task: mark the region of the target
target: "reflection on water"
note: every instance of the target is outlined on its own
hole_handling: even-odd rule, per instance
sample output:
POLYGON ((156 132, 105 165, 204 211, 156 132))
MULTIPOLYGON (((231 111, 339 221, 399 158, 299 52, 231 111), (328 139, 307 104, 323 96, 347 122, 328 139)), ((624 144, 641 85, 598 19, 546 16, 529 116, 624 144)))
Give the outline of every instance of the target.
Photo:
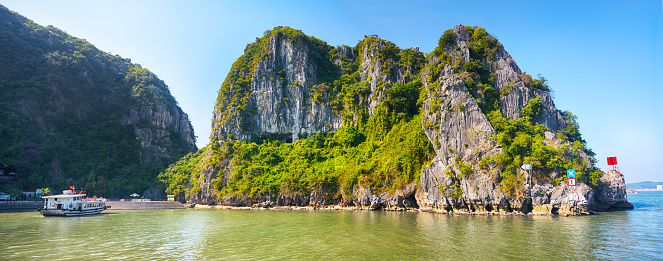
POLYGON ((663 256, 661 235, 663 231, 663 192, 644 193, 628 196, 638 209, 634 211, 604 213, 600 215, 577 217, 519 216, 455 216, 425 213, 346 211, 290 211, 280 210, 258 211, 232 210, 183 210, 109 211, 105 214, 86 217, 58 218, 44 218, 37 212, 0 212, 0 260, 15 259, 157 259, 177 260, 184 259, 370 259, 564 259, 621 259, 631 257, 642 259, 655 259, 663 256))

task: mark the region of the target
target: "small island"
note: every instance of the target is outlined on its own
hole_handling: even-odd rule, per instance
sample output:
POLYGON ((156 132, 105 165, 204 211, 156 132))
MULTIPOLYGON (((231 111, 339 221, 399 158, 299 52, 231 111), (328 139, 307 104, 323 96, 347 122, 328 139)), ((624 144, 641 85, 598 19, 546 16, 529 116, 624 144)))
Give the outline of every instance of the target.
POLYGON ((159 176, 168 187, 167 193, 175 194, 178 200, 192 204, 244 207, 330 207, 377 210, 413 210, 465 214, 512 214, 577 215, 609 210, 634 208, 627 200, 623 174, 616 171, 605 172, 594 166, 593 154, 581 136, 576 118, 571 112, 555 108, 545 76, 533 77, 521 70, 499 41, 482 28, 459 25, 443 33, 433 53, 421 53, 417 47, 402 48, 376 35, 365 36, 356 46, 330 46, 326 42, 289 27, 276 27, 246 46, 244 54, 234 63, 220 89, 212 120, 213 127, 210 145, 184 157, 159 176), (566 169, 574 169, 578 186, 566 185, 566 169), (524 164, 531 166, 529 170, 521 169, 524 164))

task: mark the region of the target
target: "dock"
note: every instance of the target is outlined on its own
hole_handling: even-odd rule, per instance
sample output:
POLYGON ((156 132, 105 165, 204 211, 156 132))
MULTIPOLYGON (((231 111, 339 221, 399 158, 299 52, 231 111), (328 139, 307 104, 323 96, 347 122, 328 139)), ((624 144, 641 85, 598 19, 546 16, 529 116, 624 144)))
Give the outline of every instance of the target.
POLYGON ((43 201, 0 201, 0 210, 13 210, 28 209, 32 209, 36 210, 44 205, 43 201))

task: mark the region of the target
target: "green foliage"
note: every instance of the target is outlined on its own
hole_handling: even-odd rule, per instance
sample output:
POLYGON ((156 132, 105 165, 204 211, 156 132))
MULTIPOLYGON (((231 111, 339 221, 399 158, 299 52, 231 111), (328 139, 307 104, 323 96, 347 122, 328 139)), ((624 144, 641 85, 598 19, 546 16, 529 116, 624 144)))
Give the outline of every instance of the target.
POLYGON ((190 153, 181 158, 175 163, 171 164, 165 171, 158 175, 159 180, 167 185, 165 193, 178 195, 185 191, 185 186, 190 182, 190 178, 202 172, 201 164, 207 151, 208 147, 204 147, 195 153, 190 153))
POLYGON ((474 59, 480 60, 481 59, 485 59, 489 61, 494 60, 495 56, 500 45, 498 40, 488 35, 484 28, 477 27, 473 27, 472 30, 468 30, 472 35, 472 40, 469 45, 470 52, 470 56, 474 59))
POLYGON ((539 74, 539 78, 537 79, 533 79, 531 75, 530 75, 525 72, 524 72, 518 76, 523 82, 525 85, 531 89, 536 89, 541 90, 545 92, 550 92, 550 88, 547 84, 547 79, 539 74))
POLYGON ((463 64, 463 69, 468 72, 476 72, 478 73, 486 71, 486 70, 483 63, 479 62, 468 62, 463 64))
POLYGON ((512 87, 513 89, 514 84, 513 82, 509 82, 506 87, 504 87, 501 89, 499 94, 501 98, 502 97, 507 96, 511 91, 512 87))
POLYGON ((4 194, 9 194, 11 198, 15 199, 20 198, 21 194, 21 190, 18 182, 11 180, 0 180, 0 191, 4 194))
POLYGON ((463 106, 462 102, 459 101, 458 103, 457 101, 457 105, 456 103, 458 111, 463 111, 464 109, 464 104, 463 106))
POLYGON ((547 84, 547 78, 546 80, 544 76, 539 75, 539 78, 534 80, 533 81, 530 85, 530 88, 542 90, 548 92, 550 91, 549 87, 547 84))
POLYGON ((588 151, 580 141, 572 141, 566 138, 561 140, 572 142, 571 146, 563 145, 557 148, 544 144, 544 133, 549 130, 540 124, 536 124, 535 120, 541 112, 541 101, 540 96, 529 100, 528 104, 521 109, 522 117, 516 120, 506 120, 499 111, 489 112, 488 118, 497 132, 496 141, 502 148, 502 153, 496 156, 484 158, 480 164, 481 168, 485 170, 487 165, 494 164, 501 172, 501 179, 500 183, 504 191, 514 196, 521 192, 523 179, 519 174, 521 164, 532 164, 533 177, 540 181, 550 181, 548 174, 555 172, 560 173, 567 169, 576 169, 579 180, 587 184, 596 185, 602 173, 599 169, 586 167, 587 163, 578 156, 577 150, 588 151))
MULTIPOLYGON (((557 133, 558 138, 573 145, 554 148, 544 144, 544 133, 549 130, 535 121, 543 112, 542 97, 531 98, 527 105, 523 107, 521 111, 522 117, 517 120, 507 120, 502 115, 499 101, 500 97, 507 96, 514 84, 512 83, 498 92, 493 86, 495 82, 495 75, 491 72, 491 66, 500 45, 496 39, 488 35, 482 27, 465 27, 473 38, 467 44, 470 50, 470 61, 463 64, 462 68, 463 72, 459 74, 496 131, 495 139, 502 148, 502 154, 484 158, 479 164, 482 169, 487 170, 488 166, 495 166, 501 175, 496 180, 505 192, 515 196, 521 193, 523 179, 519 174, 520 166, 525 163, 532 163, 536 180, 545 181, 551 179, 547 175, 556 171, 559 172, 565 168, 573 168, 578 171, 579 180, 588 184, 596 185, 596 180, 602 175, 600 171, 592 167, 587 169, 586 164, 577 154, 578 150, 586 152, 590 157, 594 155, 585 145, 580 136, 575 116, 571 114, 564 114, 568 124, 567 128, 557 133)), ((519 75, 524 84, 532 89, 542 90, 546 92, 550 91, 545 78, 539 75, 539 79, 534 79, 529 75, 524 73, 519 75)), ((456 162, 457 167, 463 162, 456 162)))
MULTIPOLYGON (((263 60, 268 56, 274 54, 269 53, 269 43, 273 37, 289 41, 292 44, 306 46, 310 52, 309 61, 316 65, 316 73, 318 83, 328 86, 332 84, 334 80, 338 78, 339 72, 338 67, 332 62, 331 57, 336 54, 334 47, 319 39, 305 35, 303 32, 287 27, 280 26, 265 32, 263 36, 257 42, 250 45, 242 56, 232 65, 231 69, 221 87, 217 99, 215 110, 221 112, 221 121, 225 123, 238 114, 245 112, 251 93, 250 79, 255 73, 258 63, 263 60)), ((284 71, 281 69, 276 72, 278 78, 274 79, 277 83, 283 89, 290 84, 296 84, 286 82, 284 71)), ((322 100, 322 96, 320 92, 316 98, 322 100)))
POLYGON ((461 69, 464 70, 460 74, 469 90, 471 95, 479 100, 479 97, 483 98, 482 102, 478 103, 483 112, 486 113, 500 109, 499 101, 500 95, 505 95, 510 90, 506 90, 498 92, 494 87, 495 81, 495 74, 490 72, 490 60, 493 60, 496 53, 500 45, 498 41, 487 34, 483 28, 473 27, 466 27, 472 36, 472 40, 467 43, 471 53, 470 61, 463 64, 461 69))
MULTIPOLYGON (((366 37, 353 48, 358 57, 364 57, 367 49, 374 66, 379 59, 383 76, 393 76, 395 68, 407 68, 405 83, 392 83, 378 79, 375 91, 384 97, 368 117, 368 98, 371 93, 370 82, 377 80, 371 78, 361 81, 359 76, 360 60, 337 56, 336 49, 318 46, 320 54, 327 53, 316 58, 326 61, 338 58, 340 64, 335 70, 319 73, 320 83, 311 87, 313 100, 322 104, 327 103, 343 117, 344 125, 334 133, 303 135, 299 141, 291 144, 274 141, 259 143, 229 140, 222 146, 208 149, 207 155, 213 155, 217 160, 189 165, 193 158, 177 163, 183 170, 171 165, 170 171, 189 172, 194 177, 212 164, 216 170, 225 172, 225 179, 215 178, 213 183, 220 196, 240 196, 273 195, 280 193, 307 195, 314 191, 324 191, 330 197, 338 199, 341 195, 347 196, 353 186, 360 185, 373 189, 374 193, 391 192, 418 179, 422 166, 429 163, 434 154, 432 146, 440 147, 437 133, 432 145, 424 135, 421 125, 428 129, 439 128, 438 123, 431 120, 422 121, 424 112, 420 111, 421 105, 431 92, 438 92, 440 87, 436 80, 447 64, 451 66, 463 79, 470 92, 497 131, 495 139, 502 148, 502 153, 482 160, 478 165, 482 170, 497 170, 496 181, 507 194, 516 195, 522 192, 524 180, 519 171, 522 164, 531 162, 535 179, 545 181, 554 178, 547 174, 566 168, 576 168, 581 181, 592 184, 601 176, 600 171, 588 167, 578 155, 578 151, 587 151, 574 125, 559 134, 572 144, 555 148, 544 143, 545 126, 535 123, 543 110, 541 97, 532 98, 520 113, 524 116, 517 120, 507 120, 502 116, 499 99, 509 93, 513 83, 500 91, 495 89, 494 58, 501 45, 481 27, 466 27, 472 38, 468 43, 470 50, 470 61, 462 64, 443 51, 444 47, 454 44, 453 30, 445 31, 433 53, 440 61, 426 64, 422 55, 408 49, 403 50, 394 45, 375 36, 366 37), (428 88, 424 89, 419 78, 421 69, 428 78, 428 88)), ((231 109, 241 105, 241 96, 236 103, 224 95, 244 95, 246 79, 240 79, 242 75, 252 75, 255 64, 265 54, 264 41, 275 33, 266 31, 265 37, 249 47, 241 66, 233 67, 228 79, 235 81, 223 86, 219 97, 231 102, 223 105, 231 109), (223 92, 232 85, 239 86, 236 92, 223 92), (255 53, 251 53, 251 48, 257 48, 255 53)), ((448 172, 455 183, 440 189, 454 197, 460 197, 463 192, 459 181, 472 176, 473 166, 456 158, 455 169, 460 173, 448 172)), ((526 83, 528 87, 544 90, 548 88, 544 77, 535 80, 530 77, 526 83)), ((163 182, 176 188, 184 183, 173 174, 164 175, 163 182)), ((282 33, 295 43, 306 39, 295 30, 282 33)), ((201 182, 194 178, 188 181, 191 186, 178 193, 194 193, 201 182)), ((438 112, 441 101, 433 97, 428 115, 438 112)), ((464 111, 465 106, 457 102, 450 110, 464 111)), ((277 81, 283 81, 283 72, 279 71, 277 81)), ((456 149, 449 147, 450 152, 457 153, 456 149)))
POLYGON ((314 91, 313 97, 315 101, 321 104, 324 104, 326 101, 324 97, 327 92, 327 87, 324 83, 320 83, 322 84, 315 85, 313 89, 314 91))
POLYGON ((294 143, 282 143, 278 141, 272 141, 259 144, 234 140, 227 141, 225 146, 218 146, 186 157, 174 164, 164 173, 159 176, 172 193, 190 195, 195 188, 186 188, 186 177, 196 176, 215 161, 204 162, 200 160, 201 155, 206 153, 218 158, 227 158, 231 159, 228 179, 224 185, 218 179, 215 184, 220 196, 244 196, 273 195, 280 193, 307 195, 322 188, 329 192, 331 198, 339 198, 343 194, 348 195, 351 188, 356 185, 368 187, 377 193, 387 192, 391 193, 409 183, 417 181, 424 165, 428 163, 433 156, 434 152, 421 127, 421 113, 411 116, 399 109, 408 107, 394 106, 392 110, 384 101, 378 107, 375 115, 367 119, 365 124, 358 127, 346 124, 335 133, 315 134, 294 143))
POLYGON ((425 126, 424 124, 425 128, 429 129, 433 129, 435 126, 434 122, 430 119, 428 119, 425 124, 425 126))
MULTIPOLYGON (((402 68, 410 68, 409 75, 418 75, 419 71, 425 66, 426 60, 422 53, 413 51, 412 49, 401 49, 400 51, 399 58, 396 65, 402 68)), ((410 77, 411 79, 417 77, 410 77)))
POLYGON ((472 170, 471 165, 465 164, 457 155, 454 160, 455 163, 457 168, 461 171, 461 175, 464 177, 469 178, 470 174, 471 176, 472 170))
MULTIPOLYGON (((370 79, 367 81, 360 81, 359 76, 359 65, 360 59, 349 61, 343 57, 342 61, 343 73, 326 88, 330 100, 329 103, 332 108, 346 115, 346 119, 353 118, 352 116, 363 114, 366 107, 371 90, 370 87, 370 79), (348 111, 353 115, 347 115, 348 111)), ((382 64, 383 74, 391 75, 395 67, 405 68, 409 68, 410 75, 417 75, 425 63, 425 59, 422 54, 409 49, 400 49, 392 43, 384 42, 384 48, 377 50, 378 41, 384 41, 376 37, 372 36, 366 38, 357 44, 354 48, 358 53, 358 57, 363 57, 364 48, 368 44, 369 50, 376 49, 378 55, 373 59, 380 59, 382 64)), ((378 82, 377 91, 386 90, 387 98, 384 105, 390 110, 410 116, 417 114, 420 101, 417 101, 420 97, 421 82, 417 80, 416 79, 405 84, 397 83, 392 85, 385 82, 378 82)))
MULTIPOLYGON (((170 138, 173 144, 155 144, 172 148, 170 158, 151 159, 157 161, 141 165, 139 151, 141 145, 136 136, 133 125, 127 123, 131 111, 144 106, 156 109, 157 103, 161 102, 172 112, 183 113, 170 93, 167 85, 148 70, 116 55, 103 52, 84 40, 73 37, 54 27, 42 27, 23 17, 0 6, 0 98, 0 135, 2 142, 0 149, 0 160, 8 164, 17 165, 21 189, 30 191, 47 186, 57 192, 71 185, 88 190, 91 195, 110 197, 123 197, 135 192, 141 193, 148 188, 160 185, 156 177, 171 162, 195 148, 183 140, 176 131, 170 138)), ((145 129, 154 128, 148 120, 139 120, 134 127, 145 129)))
POLYGON ((452 46, 455 44, 454 40, 455 34, 452 29, 450 29, 445 31, 438 41, 438 45, 433 52, 433 54, 439 57, 443 55, 443 52, 444 46, 452 46))
POLYGON ((452 28, 444 32, 442 36, 439 40, 438 42, 438 46, 442 46, 445 45, 450 46, 454 44, 454 39, 455 35, 452 28))
POLYGON ((529 123, 534 123, 538 117, 539 117, 543 110, 542 101, 541 96, 538 96, 534 98, 529 100, 527 104, 521 110, 522 114, 521 117, 526 121, 531 122, 529 123))
POLYGON ((569 111, 560 111, 567 125, 565 129, 561 130, 557 133, 557 139, 567 140, 571 142, 575 142, 578 141, 583 144, 587 143, 582 138, 579 129, 579 125, 577 121, 577 117, 569 111))
POLYGON ((396 83, 391 88, 387 90, 387 97, 384 102, 389 108, 393 112, 399 114, 401 113, 408 117, 412 117, 413 115, 417 114, 420 109, 421 105, 418 101, 419 99, 419 93, 422 86, 421 82, 417 81, 413 81, 406 84, 396 83))

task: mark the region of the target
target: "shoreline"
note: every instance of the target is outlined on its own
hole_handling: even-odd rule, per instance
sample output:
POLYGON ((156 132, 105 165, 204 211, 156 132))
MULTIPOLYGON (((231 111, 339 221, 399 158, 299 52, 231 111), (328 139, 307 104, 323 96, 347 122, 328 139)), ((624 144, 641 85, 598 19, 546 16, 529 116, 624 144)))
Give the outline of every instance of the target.
POLYGON ((17 210, 29 210, 31 209, 36 211, 39 208, 43 207, 44 204, 43 201, 4 201, 0 202, 0 210, 6 211, 17 210))
POLYGON ((482 212, 478 211, 474 212, 458 211, 451 211, 432 209, 375 209, 355 207, 344 207, 336 205, 322 206, 286 206, 264 207, 244 207, 220 205, 211 205, 197 204, 185 204, 186 207, 194 209, 210 209, 233 210, 258 210, 262 211, 273 210, 285 210, 308 211, 324 210, 327 211, 374 211, 397 212, 417 212, 452 215, 475 216, 558 216, 562 217, 577 216, 596 215, 596 212, 576 212, 553 214, 554 213, 532 212, 527 213, 515 212, 482 212))
POLYGON ((106 201, 107 205, 110 206, 110 211, 115 210, 147 210, 170 209, 186 209, 186 206, 180 202, 176 201, 106 201))

